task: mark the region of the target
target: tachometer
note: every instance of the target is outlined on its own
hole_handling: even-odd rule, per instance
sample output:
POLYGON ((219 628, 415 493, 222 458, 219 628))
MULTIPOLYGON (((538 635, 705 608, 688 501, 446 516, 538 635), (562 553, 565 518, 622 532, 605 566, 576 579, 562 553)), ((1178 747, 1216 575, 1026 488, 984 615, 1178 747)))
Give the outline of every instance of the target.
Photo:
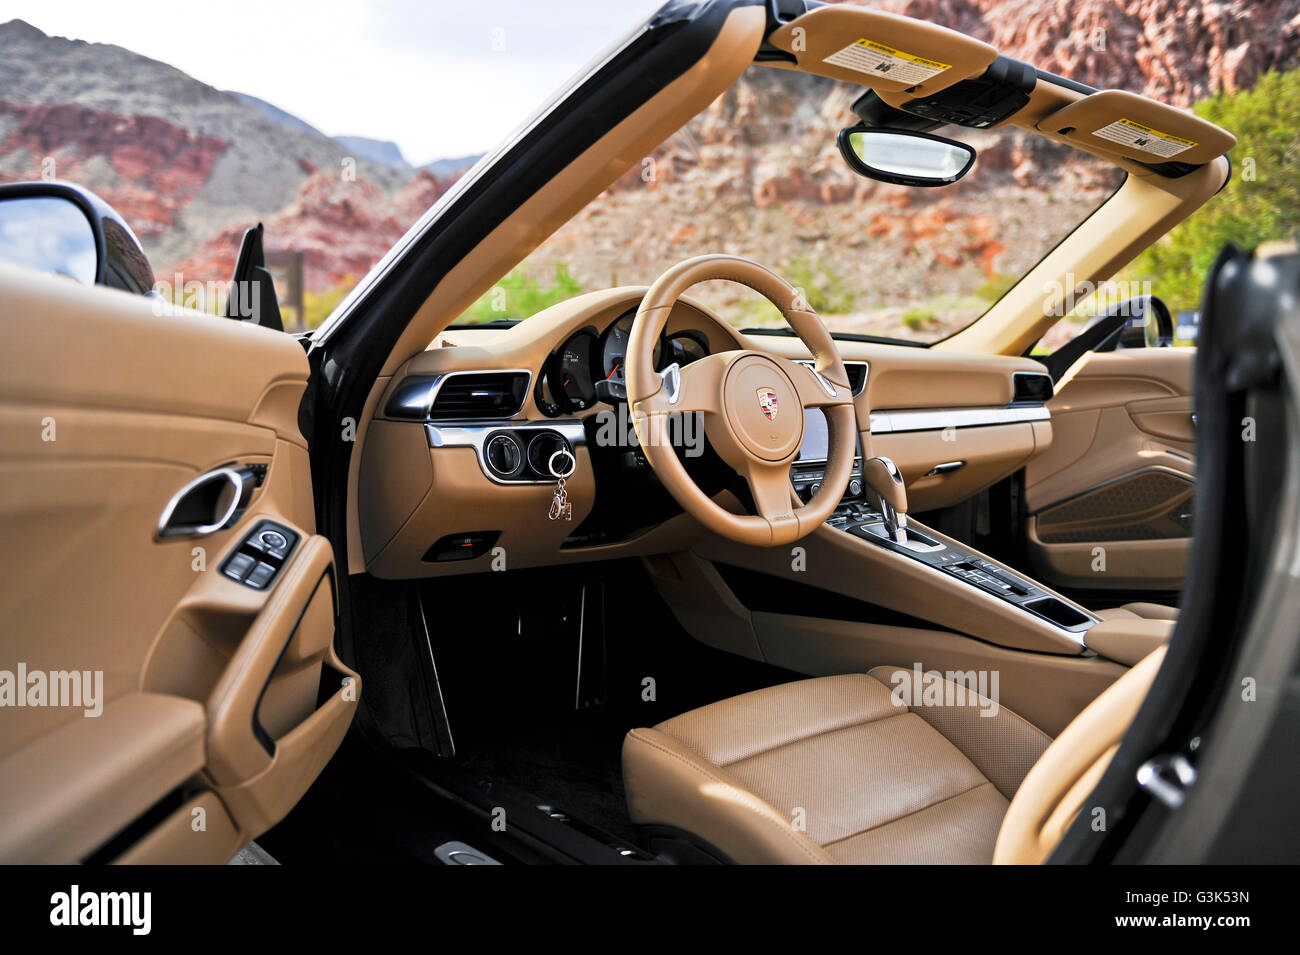
POLYGON ((595 398, 593 366, 593 358, 597 351, 598 340, 593 330, 585 329, 570 337, 550 359, 547 376, 550 393, 564 410, 572 412, 581 411, 591 406, 595 398))
MULTIPOLYGON (((630 310, 619 318, 604 331, 601 343, 601 363, 600 370, 603 377, 610 380, 622 380, 624 376, 624 365, 636 311, 630 310)), ((661 356, 661 341, 656 341, 653 358, 654 366, 658 369, 661 356)))

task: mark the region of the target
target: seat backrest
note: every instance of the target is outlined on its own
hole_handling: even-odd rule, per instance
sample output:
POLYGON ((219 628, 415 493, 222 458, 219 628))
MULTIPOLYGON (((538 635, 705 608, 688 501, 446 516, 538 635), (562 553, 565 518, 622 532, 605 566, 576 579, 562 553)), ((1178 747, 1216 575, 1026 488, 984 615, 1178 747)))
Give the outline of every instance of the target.
POLYGON ((1087 706, 1056 738, 1031 769, 1016 792, 1000 829, 993 860, 995 864, 1037 864, 1046 860, 1079 813, 1088 810, 1084 803, 1105 771, 1147 693, 1164 658, 1165 647, 1155 649, 1087 706))

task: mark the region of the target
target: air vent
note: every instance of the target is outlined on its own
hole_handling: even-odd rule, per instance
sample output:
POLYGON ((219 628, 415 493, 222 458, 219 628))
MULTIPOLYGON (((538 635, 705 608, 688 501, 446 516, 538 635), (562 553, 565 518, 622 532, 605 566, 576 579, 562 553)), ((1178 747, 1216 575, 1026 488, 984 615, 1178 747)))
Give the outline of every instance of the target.
MULTIPOLYGON (((856 396, 860 394, 865 386, 868 372, 868 363, 858 361, 844 361, 845 367, 851 389, 851 393, 856 396)), ((800 359, 796 362, 809 368, 814 368, 813 361, 800 359)))
POLYGON ((525 371, 460 373, 447 376, 437 390, 429 416, 432 420, 507 418, 521 409, 527 390, 529 375, 525 371))
POLYGON ((852 393, 854 396, 861 394, 865 386, 869 366, 865 363, 848 361, 850 362, 845 362, 845 366, 852 393))
POLYGON ((1037 373, 1018 372, 1013 374, 1013 405, 1041 405, 1051 399, 1054 393, 1053 382, 1049 374, 1037 373))

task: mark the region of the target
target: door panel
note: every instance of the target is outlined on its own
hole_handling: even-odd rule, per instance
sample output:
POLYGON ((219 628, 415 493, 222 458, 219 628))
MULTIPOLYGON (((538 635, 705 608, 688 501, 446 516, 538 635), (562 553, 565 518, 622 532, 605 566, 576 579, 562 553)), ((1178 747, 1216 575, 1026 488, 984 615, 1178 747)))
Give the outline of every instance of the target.
POLYGON ((1188 348, 1134 349, 1088 355, 1050 403, 1055 439, 1050 448, 1027 465, 1025 501, 1030 517, 1027 528, 1029 557, 1037 575, 1060 586, 1093 589, 1180 590, 1191 545, 1191 504, 1195 479, 1194 429, 1191 387, 1196 350, 1188 348))
POLYGON ((288 811, 338 745, 351 719, 360 684, 333 653, 334 605, 332 552, 327 540, 315 535, 308 452, 295 420, 309 370, 301 345, 281 333, 197 313, 164 313, 153 300, 0 265, 5 347, 0 357, 0 610, 7 624, 0 639, 0 693, 15 693, 18 670, 52 687, 42 705, 0 706, 0 861, 76 861, 104 856, 155 862, 221 861, 288 811), (173 494, 200 474, 222 466, 266 468, 245 506, 223 529, 198 537, 158 537, 158 521, 173 494), (295 546, 269 585, 257 590, 220 572, 256 524, 268 519, 297 537, 295 546), (102 712, 68 704, 76 672, 102 712), (235 713, 249 718, 242 730, 261 757, 234 758, 246 742, 229 727, 235 713), (142 818, 155 825, 131 827, 132 839, 113 838, 142 818), (207 828, 193 828, 193 809, 208 820, 207 828))

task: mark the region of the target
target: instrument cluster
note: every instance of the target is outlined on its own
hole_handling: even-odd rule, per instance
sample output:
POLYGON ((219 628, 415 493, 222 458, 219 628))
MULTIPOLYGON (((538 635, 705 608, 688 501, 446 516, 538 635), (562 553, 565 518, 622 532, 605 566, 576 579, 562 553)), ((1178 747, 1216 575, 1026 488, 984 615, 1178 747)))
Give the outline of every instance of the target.
MULTIPOLYGON (((600 401, 597 384, 604 380, 615 386, 623 386, 625 361, 636 310, 631 308, 602 331, 589 327, 575 332, 547 359, 536 386, 536 403, 541 412, 550 417, 585 411, 600 401)), ((674 362, 683 366, 709 354, 707 341, 703 334, 693 331, 680 331, 662 336, 656 344, 653 360, 654 366, 658 371, 674 362)))

